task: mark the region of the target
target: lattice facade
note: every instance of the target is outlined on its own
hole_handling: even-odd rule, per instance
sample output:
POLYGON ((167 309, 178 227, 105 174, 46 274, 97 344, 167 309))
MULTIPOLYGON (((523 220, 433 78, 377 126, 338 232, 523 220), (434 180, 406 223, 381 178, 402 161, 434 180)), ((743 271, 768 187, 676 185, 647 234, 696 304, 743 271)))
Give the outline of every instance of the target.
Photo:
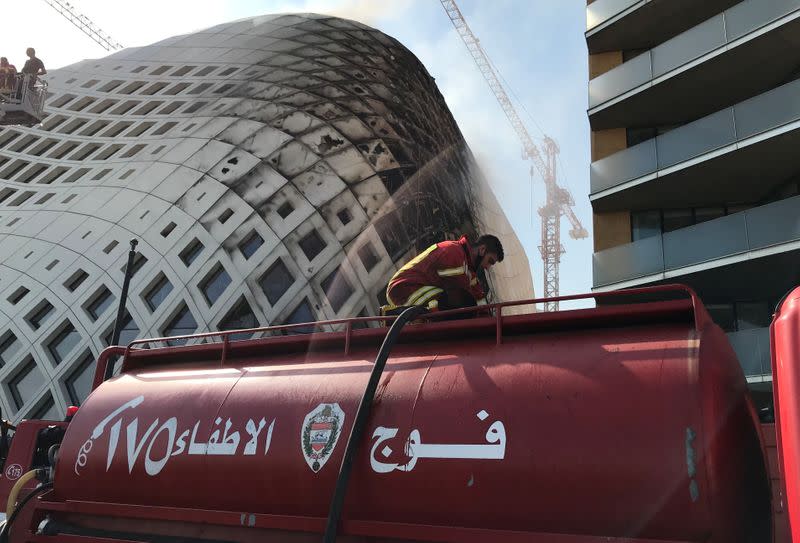
MULTIPOLYGON (((6 417, 60 417, 64 405, 81 401, 89 390, 95 359, 110 337, 130 238, 141 240, 128 302, 129 317, 122 340, 376 313, 384 286, 399 264, 432 241, 481 229, 485 188, 476 187, 473 159, 433 80, 416 58, 396 40, 356 22, 316 15, 280 15, 237 21, 50 72, 48 116, 40 127, 0 130, 0 401, 6 417)), ((489 223, 508 227, 492 200, 489 223)), ((529 272, 512 279, 531 292, 529 272)), ((506 245, 520 248, 515 236, 505 231, 506 245)))

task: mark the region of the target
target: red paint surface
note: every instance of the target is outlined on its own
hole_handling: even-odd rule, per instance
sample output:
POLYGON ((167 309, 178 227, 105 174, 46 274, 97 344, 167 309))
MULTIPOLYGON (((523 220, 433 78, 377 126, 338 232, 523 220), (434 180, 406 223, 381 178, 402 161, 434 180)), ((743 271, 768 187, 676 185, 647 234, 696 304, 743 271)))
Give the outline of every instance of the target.
MULTIPOLYGON (((404 442, 417 429, 423 443, 488 445, 485 435, 491 423, 501 421, 507 434, 503 460, 419 458, 413 470, 376 473, 370 466, 375 439, 365 440, 357 457, 343 517, 343 534, 436 541, 554 541, 571 542, 668 540, 736 543, 747 540, 746 529, 769 523, 769 490, 762 447, 742 372, 725 337, 693 299, 583 310, 408 326, 391 356, 380 384, 366 435, 368 439, 379 426, 398 430, 398 435, 376 447, 374 459, 405 465, 404 442), (475 415, 484 409, 490 416, 483 422, 475 415), (379 454, 388 444, 392 454, 379 454)), ((153 528, 183 511, 175 522, 237 524, 241 513, 253 514, 254 528, 319 532, 323 525, 345 443, 376 352, 385 330, 370 330, 129 352, 121 375, 95 390, 72 420, 60 452, 51 507, 53 515, 92 514, 99 518, 141 514, 135 526, 153 528), (304 417, 321 403, 338 403, 345 414, 341 438, 317 474, 308 467, 301 446, 304 417), (168 455, 178 450, 164 423, 174 416, 177 435, 197 424, 196 442, 208 441, 216 419, 229 420, 242 437, 234 455, 168 455), (261 432, 256 455, 244 456, 247 419, 275 421, 269 452, 263 454, 266 428, 261 432), (99 422, 117 407, 141 395, 144 401, 113 418, 93 441, 84 465, 75 467, 79 454, 99 422), (127 430, 135 418, 137 439, 157 420, 137 459, 129 465, 127 430), (168 458, 156 476, 146 474, 144 458, 149 450, 152 461, 168 458), (110 436, 115 422, 120 422, 116 452, 109 458, 110 436)))
POLYGON ((783 474, 785 507, 787 514, 792 541, 800 541, 800 289, 794 289, 781 304, 771 327, 772 363, 779 462, 783 474))

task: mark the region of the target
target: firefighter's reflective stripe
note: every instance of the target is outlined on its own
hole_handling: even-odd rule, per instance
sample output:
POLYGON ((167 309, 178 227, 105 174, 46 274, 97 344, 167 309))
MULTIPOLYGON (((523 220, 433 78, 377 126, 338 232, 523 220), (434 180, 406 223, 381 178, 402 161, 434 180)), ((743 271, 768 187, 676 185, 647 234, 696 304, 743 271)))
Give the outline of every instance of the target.
POLYGON ((468 273, 467 272, 466 264, 458 267, 450 268, 439 270, 437 270, 437 274, 442 277, 447 277, 460 275, 468 273))
POLYGON ((405 306, 417 305, 421 305, 429 300, 433 297, 437 296, 443 292, 443 289, 433 286, 426 286, 420 288, 410 295, 405 304, 405 306))
POLYGON ((420 306, 425 304, 432 299, 435 298, 445 291, 439 288, 435 288, 422 296, 413 302, 413 305, 417 305, 420 306))
POLYGON ((421 287, 415 291, 403 302, 398 302, 392 299, 387 291, 387 300, 389 303, 389 309, 393 309, 397 307, 416 305, 421 305, 432 298, 444 292, 441 288, 429 285, 421 287))
POLYGON ((411 268, 423 260, 432 252, 437 248, 436 243, 424 251, 408 262, 398 270, 398 273, 402 271, 407 270, 411 268))

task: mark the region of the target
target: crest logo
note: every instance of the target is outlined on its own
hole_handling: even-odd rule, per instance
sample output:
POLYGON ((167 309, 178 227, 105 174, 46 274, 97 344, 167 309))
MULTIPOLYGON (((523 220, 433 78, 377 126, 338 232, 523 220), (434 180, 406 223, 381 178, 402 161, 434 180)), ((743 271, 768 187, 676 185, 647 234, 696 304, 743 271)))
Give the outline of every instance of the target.
POLYGON ((306 415, 301 430, 301 448, 307 463, 312 470, 316 473, 323 467, 333 451, 339 439, 345 416, 338 403, 322 403, 306 415))
POLYGON ((16 464, 12 464, 6 468, 5 473, 6 477, 10 480, 14 480, 19 479, 23 472, 21 465, 14 463, 16 464))

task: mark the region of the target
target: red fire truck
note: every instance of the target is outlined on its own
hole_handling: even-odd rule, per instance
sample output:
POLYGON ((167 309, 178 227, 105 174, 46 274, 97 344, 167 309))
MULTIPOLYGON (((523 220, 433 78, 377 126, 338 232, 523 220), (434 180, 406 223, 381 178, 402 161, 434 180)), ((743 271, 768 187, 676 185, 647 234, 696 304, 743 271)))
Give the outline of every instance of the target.
POLYGON ((679 285, 583 296, 597 298, 596 307, 548 313, 510 314, 531 301, 495 304, 470 317, 402 315, 391 327, 367 327, 369 318, 196 335, 186 345, 171 345, 177 338, 136 341, 126 347, 109 347, 99 357, 92 394, 65 422, 24 421, 17 426, 6 455, 0 489, 8 507, 0 537, 13 543, 216 542, 500 542, 573 543, 627 542, 800 543, 799 428, 800 288, 784 298, 771 325, 776 424, 760 424, 734 351, 693 292, 679 285), (118 376, 105 380, 106 368, 116 356, 122 361, 118 376))

